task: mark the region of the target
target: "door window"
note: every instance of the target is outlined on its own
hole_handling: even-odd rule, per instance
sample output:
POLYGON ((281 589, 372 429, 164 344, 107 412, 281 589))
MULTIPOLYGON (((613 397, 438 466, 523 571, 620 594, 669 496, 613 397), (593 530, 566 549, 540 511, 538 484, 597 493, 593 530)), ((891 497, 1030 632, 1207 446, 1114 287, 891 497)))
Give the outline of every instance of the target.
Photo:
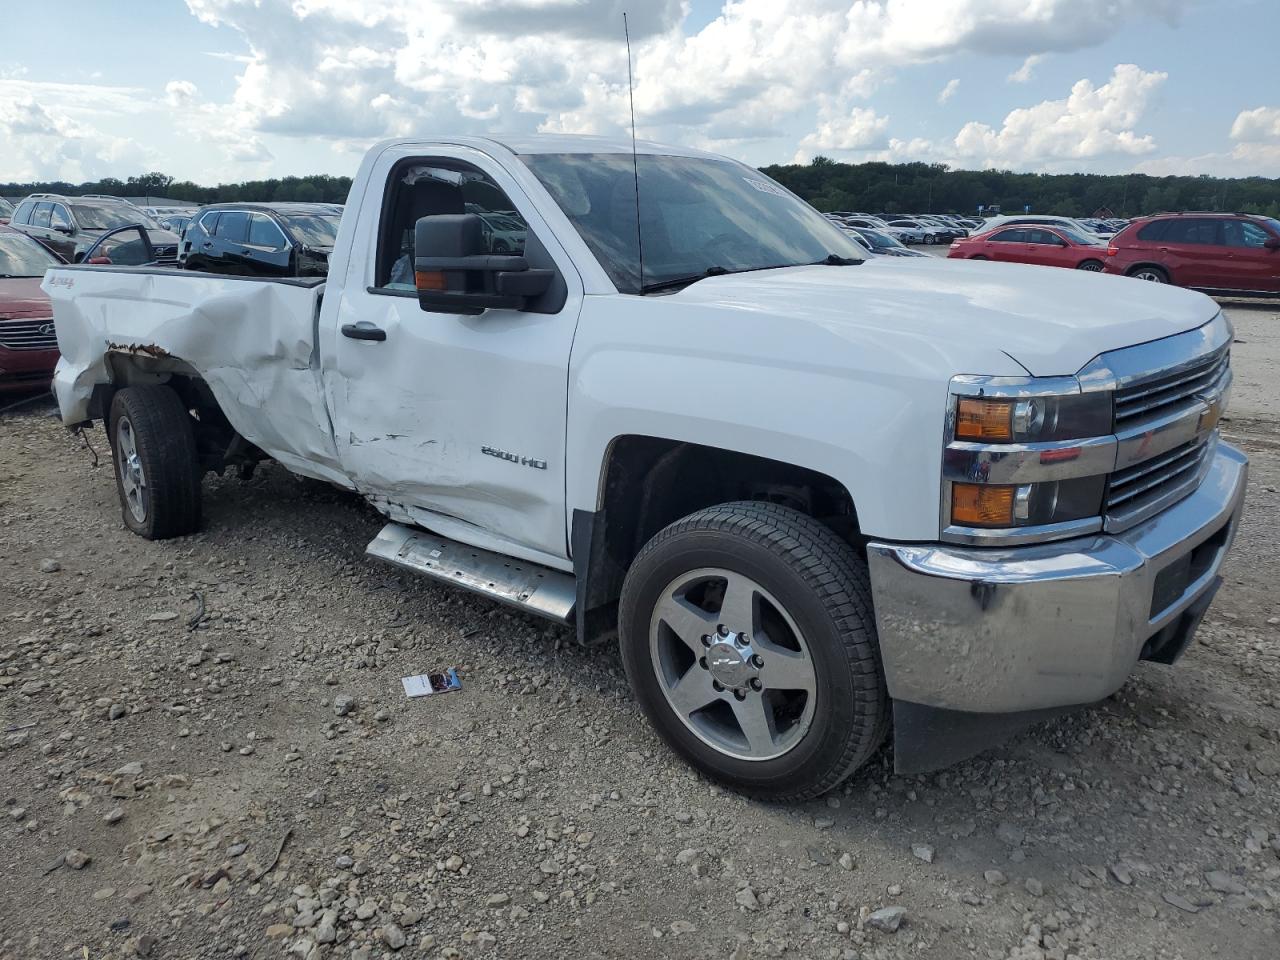
POLYGON ((211 237, 216 235, 216 229, 218 221, 221 215, 220 211, 214 211, 203 215, 198 222, 199 227, 204 231, 206 235, 211 237))
POLYGON ((385 208, 379 234, 379 249, 375 282, 379 288, 391 290, 414 290, 415 227, 419 218, 432 215, 472 213, 480 218, 486 252, 499 255, 518 255, 524 252, 528 228, 526 223, 504 191, 483 172, 462 162, 447 160, 421 160, 398 166, 393 172, 388 187, 392 202, 385 208))
POLYGON ((1053 246, 1065 246, 1065 243, 1056 235, 1050 231, 1042 229, 1031 229, 1025 231, 1027 238, 1026 242, 1034 244, 1053 246))
POLYGON ((1019 242, 1028 242, 1027 237, 1028 231, 1021 229, 1010 229, 999 232, 990 238, 990 242, 1006 242, 1010 243, 1019 242))
POLYGON ((50 220, 53 204, 48 202, 40 202, 36 206, 29 223, 33 226, 49 228, 50 224, 50 220))
POLYGON ((12 218, 12 222, 16 224, 27 224, 36 204, 31 201, 26 201, 19 204, 12 218))
POLYGON ((50 216, 50 226, 53 228, 64 228, 69 231, 74 228, 65 207, 60 204, 54 204, 50 216))
POLYGON ((1146 242, 1158 242, 1164 238, 1165 230, 1169 222, 1165 220, 1160 220, 1147 224, 1140 228, 1137 234, 1137 238, 1141 241, 1146 242))
POLYGON ((215 236, 230 243, 242 243, 246 241, 249 223, 249 213, 242 211, 224 211, 218 221, 215 236))
POLYGON ((286 245, 286 240, 278 225, 267 214, 253 213, 250 221, 248 241, 249 245, 275 251, 283 249, 286 245))
POLYGON ((1162 239, 1163 243, 1191 245, 1213 245, 1221 243, 1219 228, 1221 221, 1213 218, 1198 217, 1166 221, 1166 227, 1162 239))
POLYGON ((1227 247, 1263 248, 1271 235, 1261 227, 1249 221, 1235 220, 1228 220, 1223 222, 1224 242, 1227 247))
POLYGON ((90 254, 90 258, 105 257, 114 265, 142 265, 152 261, 151 250, 147 239, 140 228, 129 228, 106 236, 90 254))

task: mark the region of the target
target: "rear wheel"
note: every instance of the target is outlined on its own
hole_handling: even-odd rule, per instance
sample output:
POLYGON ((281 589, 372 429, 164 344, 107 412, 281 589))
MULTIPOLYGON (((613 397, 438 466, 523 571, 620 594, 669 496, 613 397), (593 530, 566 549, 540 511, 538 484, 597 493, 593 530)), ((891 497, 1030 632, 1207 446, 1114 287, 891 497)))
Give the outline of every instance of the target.
POLYGON ((981 261, 988 261, 989 259, 986 255, 978 254, 971 257, 970 260, 981 261))
POLYGON ((1088 272, 1101 272, 1105 266, 1101 261, 1090 259, 1082 262, 1078 265, 1077 269, 1088 272))
POLYGON ((164 539, 193 533, 199 528, 201 513, 201 493, 197 451, 191 416, 176 393, 166 386, 137 386, 119 390, 112 400, 109 428, 123 521, 130 530, 148 539, 164 539))
POLYGON ((829 790, 862 764, 882 742, 887 728, 888 700, 882 677, 865 562, 829 529, 801 513, 772 504, 737 502, 704 509, 664 529, 645 546, 627 574, 620 605, 620 640, 624 663, 636 696, 655 728, 675 750, 707 775, 753 795, 776 800, 809 798, 829 790))
POLYGON ((1129 271, 1128 276, 1145 281, 1156 283, 1169 283, 1169 277, 1166 271, 1159 267, 1148 265, 1144 265, 1129 271))

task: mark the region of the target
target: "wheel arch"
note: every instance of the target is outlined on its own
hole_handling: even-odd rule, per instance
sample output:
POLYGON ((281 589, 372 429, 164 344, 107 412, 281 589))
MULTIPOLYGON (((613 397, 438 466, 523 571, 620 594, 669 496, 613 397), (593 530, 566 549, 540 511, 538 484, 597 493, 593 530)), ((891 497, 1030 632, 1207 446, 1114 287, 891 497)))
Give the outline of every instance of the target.
POLYGON ((862 537, 852 493, 843 483, 826 473, 805 466, 721 447, 635 434, 615 437, 604 453, 594 511, 574 509, 571 520, 571 552, 578 581, 577 626, 581 638, 611 628, 626 571, 643 546, 665 526, 703 508, 731 501, 749 500, 786 505, 818 520, 855 548, 862 549, 862 537))

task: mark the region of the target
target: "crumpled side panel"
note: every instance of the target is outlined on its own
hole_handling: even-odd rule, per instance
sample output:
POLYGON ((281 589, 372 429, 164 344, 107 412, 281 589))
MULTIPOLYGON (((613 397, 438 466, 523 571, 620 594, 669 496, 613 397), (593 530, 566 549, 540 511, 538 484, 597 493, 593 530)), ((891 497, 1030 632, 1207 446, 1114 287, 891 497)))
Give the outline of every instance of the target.
POLYGON ((183 361, 202 375, 231 424, 241 435, 293 470, 350 485, 339 465, 329 415, 323 399, 315 337, 318 304, 322 288, 175 271, 168 273, 67 269, 49 271, 42 286, 52 299, 61 354, 53 385, 65 423, 83 422, 94 385, 111 381, 105 357, 114 354, 183 361))

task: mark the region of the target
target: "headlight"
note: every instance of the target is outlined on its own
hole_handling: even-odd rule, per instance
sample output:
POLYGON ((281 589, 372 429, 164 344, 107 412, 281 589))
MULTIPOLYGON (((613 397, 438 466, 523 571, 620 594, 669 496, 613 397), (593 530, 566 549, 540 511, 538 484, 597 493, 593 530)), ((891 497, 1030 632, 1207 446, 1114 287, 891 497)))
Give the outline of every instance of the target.
POLYGON ((984 397, 958 397, 955 424, 955 439, 1002 443, 1027 443, 1085 438, 1105 435, 1111 431, 1112 405, 1110 393, 1095 392, 1075 395, 992 399, 984 397))
POLYGON ((945 540, 976 543, 1008 543, 1082 534, 1100 528, 1107 478, 1115 463, 1116 439, 1112 434, 1113 399, 1107 391, 1084 392, 1074 377, 1037 379, 957 377, 952 383, 952 400, 943 468, 942 532, 945 540))

